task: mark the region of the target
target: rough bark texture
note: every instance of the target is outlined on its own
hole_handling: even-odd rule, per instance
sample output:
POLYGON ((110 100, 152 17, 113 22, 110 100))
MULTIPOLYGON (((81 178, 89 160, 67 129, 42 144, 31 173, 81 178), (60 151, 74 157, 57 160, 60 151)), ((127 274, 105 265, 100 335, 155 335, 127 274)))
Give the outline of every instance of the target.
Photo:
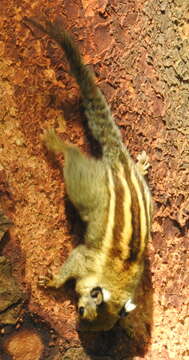
POLYGON ((19 331, 13 327, 1 326, 0 360, 9 359, 51 359, 55 360, 70 359, 140 359, 185 360, 189 359, 188 342, 189 321, 187 311, 188 296, 187 256, 189 232, 189 198, 188 194, 189 172, 189 112, 188 108, 189 80, 189 7, 187 0, 122 0, 51 0, 30 1, 26 0, 1 0, 0 7, 0 185, 1 201, 4 211, 16 225, 11 231, 10 240, 6 242, 1 254, 10 258, 14 275, 27 295, 28 301, 25 312, 16 325, 19 331), (144 279, 139 291, 139 310, 124 323, 109 332, 101 334, 79 334, 76 329, 75 298, 73 288, 67 287, 60 292, 44 291, 37 287, 37 277, 45 273, 49 267, 55 271, 78 241, 81 228, 74 210, 67 200, 62 177, 57 162, 48 158, 40 139, 43 130, 54 126, 64 137, 89 152, 89 142, 84 135, 77 88, 68 71, 61 52, 52 41, 22 24, 22 17, 26 16, 47 16, 51 19, 61 15, 64 19, 65 25, 74 34, 86 61, 95 70, 99 83, 109 102, 126 144, 134 157, 144 149, 149 154, 151 165, 149 180, 154 202, 153 240, 149 246, 149 254, 144 279))

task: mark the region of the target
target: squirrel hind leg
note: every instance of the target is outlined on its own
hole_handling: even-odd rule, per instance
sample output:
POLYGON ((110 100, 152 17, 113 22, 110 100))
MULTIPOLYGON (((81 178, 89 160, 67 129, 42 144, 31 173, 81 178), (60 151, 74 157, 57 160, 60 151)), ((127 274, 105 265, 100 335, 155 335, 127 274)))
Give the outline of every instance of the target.
POLYGON ((149 159, 145 151, 142 151, 137 157, 137 161, 138 159, 136 166, 137 164, 138 169, 143 176, 147 175, 149 167, 150 167, 149 159))
POLYGON ((60 138, 56 133, 54 129, 49 129, 45 131, 42 137, 42 139, 44 143, 48 150, 52 152, 57 153, 59 152, 64 153, 65 150, 67 146, 60 138))

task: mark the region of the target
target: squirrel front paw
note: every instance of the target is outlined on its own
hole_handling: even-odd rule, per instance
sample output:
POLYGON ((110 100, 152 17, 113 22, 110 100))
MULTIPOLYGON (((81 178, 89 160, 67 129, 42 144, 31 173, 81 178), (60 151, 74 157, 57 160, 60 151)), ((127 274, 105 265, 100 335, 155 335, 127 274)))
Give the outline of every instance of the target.
POLYGON ((51 287, 49 288, 57 288, 57 284, 56 277, 52 274, 51 270, 48 270, 46 275, 42 276, 39 276, 38 281, 38 286, 40 287, 47 288, 51 287))

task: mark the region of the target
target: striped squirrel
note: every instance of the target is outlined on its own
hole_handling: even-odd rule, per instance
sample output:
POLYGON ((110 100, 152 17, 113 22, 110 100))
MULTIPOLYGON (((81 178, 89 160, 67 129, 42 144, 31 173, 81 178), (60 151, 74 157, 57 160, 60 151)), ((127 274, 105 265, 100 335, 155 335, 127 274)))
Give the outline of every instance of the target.
POLYGON ((84 154, 76 147, 61 140, 53 129, 46 132, 44 139, 47 148, 54 153, 60 152, 64 154, 65 163, 64 168, 64 177, 68 196, 78 211, 81 218, 87 225, 85 236, 85 244, 77 246, 71 253, 66 261, 56 274, 49 274, 39 278, 39 285, 50 288, 60 288, 68 280, 72 278, 76 280, 76 291, 78 295, 78 311, 84 329, 97 331, 110 329, 119 319, 135 308, 134 299, 136 289, 143 273, 145 248, 150 237, 151 217, 151 197, 149 189, 144 178, 149 166, 148 159, 145 152, 139 155, 137 164, 132 160, 127 149, 122 141, 120 132, 114 121, 104 96, 96 84, 93 72, 84 64, 78 49, 68 33, 60 24, 47 21, 42 25, 31 18, 25 18, 25 20, 47 34, 58 43, 63 50, 69 63, 71 72, 78 84, 82 95, 85 113, 90 128, 94 137, 100 144, 102 148, 102 159, 91 158, 84 154))

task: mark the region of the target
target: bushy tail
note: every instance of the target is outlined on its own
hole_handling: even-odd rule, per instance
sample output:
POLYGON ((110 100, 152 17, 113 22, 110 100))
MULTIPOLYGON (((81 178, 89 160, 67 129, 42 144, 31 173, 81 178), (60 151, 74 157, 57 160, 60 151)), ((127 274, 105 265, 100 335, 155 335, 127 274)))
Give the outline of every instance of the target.
POLYGON ((70 66, 71 71, 79 86, 82 94, 85 111, 91 131, 96 140, 101 144, 103 151, 103 155, 108 158, 115 159, 119 154, 122 144, 120 133, 112 117, 111 113, 104 96, 96 84, 93 72, 84 64, 78 48, 74 43, 69 33, 58 23, 53 23, 49 21, 46 21, 44 26, 38 23, 33 18, 26 18, 23 20, 30 23, 48 35, 57 42, 64 51, 70 66))

